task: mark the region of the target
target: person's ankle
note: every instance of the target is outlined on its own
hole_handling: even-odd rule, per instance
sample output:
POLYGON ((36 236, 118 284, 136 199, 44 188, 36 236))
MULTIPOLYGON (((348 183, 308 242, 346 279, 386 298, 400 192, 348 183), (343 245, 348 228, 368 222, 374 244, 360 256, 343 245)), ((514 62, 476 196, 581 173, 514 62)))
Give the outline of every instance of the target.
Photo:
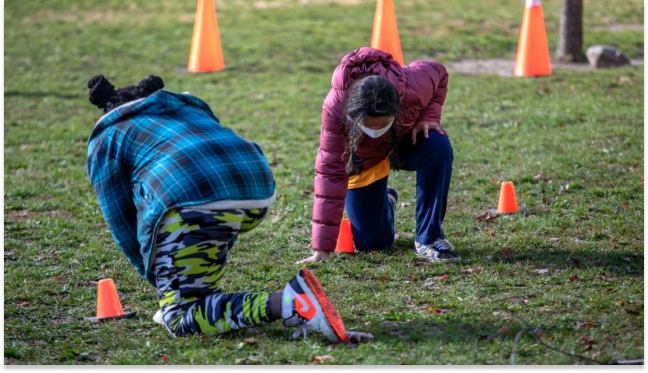
POLYGON ((281 319, 281 308, 282 296, 282 292, 275 292, 270 294, 269 299, 269 311, 271 321, 275 321, 281 319))

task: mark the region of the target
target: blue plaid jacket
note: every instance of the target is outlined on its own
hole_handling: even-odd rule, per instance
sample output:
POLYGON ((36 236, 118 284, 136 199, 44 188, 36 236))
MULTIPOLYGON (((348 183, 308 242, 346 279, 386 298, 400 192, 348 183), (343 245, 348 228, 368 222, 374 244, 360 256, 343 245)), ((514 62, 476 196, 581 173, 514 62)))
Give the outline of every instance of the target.
POLYGON ((141 275, 155 287, 155 277, 149 267, 149 260, 158 224, 169 209, 226 200, 255 200, 268 199, 274 194, 275 184, 272 173, 260 147, 256 143, 249 142, 222 125, 206 103, 192 95, 158 91, 148 97, 121 106, 104 115, 97 123, 89 140, 86 169, 109 229, 117 244, 141 275))

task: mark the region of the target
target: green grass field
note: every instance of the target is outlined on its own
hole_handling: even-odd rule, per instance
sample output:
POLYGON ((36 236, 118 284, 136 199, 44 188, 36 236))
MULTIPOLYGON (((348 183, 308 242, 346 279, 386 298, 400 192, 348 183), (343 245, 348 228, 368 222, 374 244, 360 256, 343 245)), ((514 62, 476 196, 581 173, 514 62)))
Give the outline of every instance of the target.
MULTIPOLYGON (((374 333, 373 342, 356 346, 330 346, 320 334, 296 341, 280 323, 212 338, 196 337, 174 339, 150 318, 157 309, 155 290, 140 278, 111 240, 85 172, 86 141, 100 113, 87 102, 86 81, 101 72, 117 86, 133 84, 152 73, 162 76, 169 91, 189 91, 209 103, 224 125, 262 146, 278 183, 278 200, 266 222, 247 236, 242 236, 233 250, 224 285, 226 291, 279 290, 298 271, 295 261, 309 255, 313 170, 319 137, 321 105, 330 85, 332 71, 345 53, 369 43, 375 4, 373 0, 338 0, 216 1, 227 71, 197 75, 176 71, 187 64, 196 1, 10 1, 5 2, 5 200, 4 306, 5 364, 309 364, 326 354, 332 364, 509 364, 514 347, 516 364, 595 364, 560 353, 550 347, 600 362, 644 358, 643 66, 597 71, 555 70, 553 76, 540 78, 506 78, 493 75, 451 75, 443 122, 453 141, 455 164, 444 230, 464 260, 459 264, 434 265, 418 261, 412 251, 414 236, 414 173, 397 172, 389 180, 400 189, 402 206, 397 211, 398 240, 391 250, 374 254, 335 257, 332 261, 311 266, 350 329, 374 333), (82 319, 95 313, 97 279, 115 278, 124 308, 138 312, 135 318, 96 324, 82 319), (523 212, 486 222, 475 218, 496 206, 500 181, 513 180, 523 212)), ((405 60, 434 59, 443 63, 465 59, 514 58, 523 3, 519 0, 402 1, 396 7, 405 60)), ((643 24, 643 1, 585 1, 585 44, 609 44, 621 48, 630 58, 643 58, 643 31, 607 32, 616 24, 643 24)), ((544 8, 551 52, 556 48, 560 0, 544 0, 544 8)))

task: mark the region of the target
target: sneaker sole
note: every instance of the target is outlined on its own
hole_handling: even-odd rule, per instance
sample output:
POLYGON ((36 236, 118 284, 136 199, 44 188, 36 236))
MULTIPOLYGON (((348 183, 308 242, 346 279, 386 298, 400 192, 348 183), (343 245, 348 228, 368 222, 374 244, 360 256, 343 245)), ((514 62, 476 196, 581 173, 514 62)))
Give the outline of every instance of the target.
POLYGON ((302 269, 300 272, 300 276, 306 284, 305 291, 310 291, 321 307, 321 311, 325 316, 328 326, 331 330, 323 332, 330 340, 333 336, 338 340, 333 340, 333 342, 344 343, 348 342, 348 337, 342 320, 337 311, 333 306, 325 294, 321 286, 313 273, 308 269, 302 269))
POLYGON ((454 262, 461 261, 461 258, 459 257, 447 259, 433 259, 427 256, 417 254, 417 257, 423 259, 424 259, 432 263, 447 262, 454 262))

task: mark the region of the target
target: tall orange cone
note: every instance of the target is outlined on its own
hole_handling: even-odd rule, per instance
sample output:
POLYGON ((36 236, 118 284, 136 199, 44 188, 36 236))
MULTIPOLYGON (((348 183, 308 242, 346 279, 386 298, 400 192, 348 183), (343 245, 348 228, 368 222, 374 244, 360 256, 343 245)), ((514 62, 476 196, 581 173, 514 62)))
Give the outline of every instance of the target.
POLYGON ((192 41, 187 71, 197 73, 223 70, 225 68, 218 26, 214 0, 199 0, 197 7, 192 41))
POLYGON ((351 224, 349 219, 343 218, 341 222, 339 235, 335 251, 336 252, 354 253, 353 239, 352 236, 352 229, 351 224))
POLYGON ((526 0, 522 23, 520 33, 517 53, 514 71, 514 75, 519 77, 528 76, 540 76, 551 75, 551 65, 543 12, 540 0, 526 0))
POLYGON ((101 279, 98 284, 97 309, 97 317, 86 317, 86 319, 96 321, 104 319, 129 317, 135 315, 135 312, 124 312, 121 303, 119 299, 113 279, 101 279))
POLYGON ((392 0, 377 0, 371 43, 371 47, 391 54, 394 59, 402 65, 404 65, 396 18, 392 0))
POLYGON ((497 211, 499 213, 514 213, 518 212, 518 206, 514 186, 513 182, 507 181, 501 184, 499 200, 497 211))

